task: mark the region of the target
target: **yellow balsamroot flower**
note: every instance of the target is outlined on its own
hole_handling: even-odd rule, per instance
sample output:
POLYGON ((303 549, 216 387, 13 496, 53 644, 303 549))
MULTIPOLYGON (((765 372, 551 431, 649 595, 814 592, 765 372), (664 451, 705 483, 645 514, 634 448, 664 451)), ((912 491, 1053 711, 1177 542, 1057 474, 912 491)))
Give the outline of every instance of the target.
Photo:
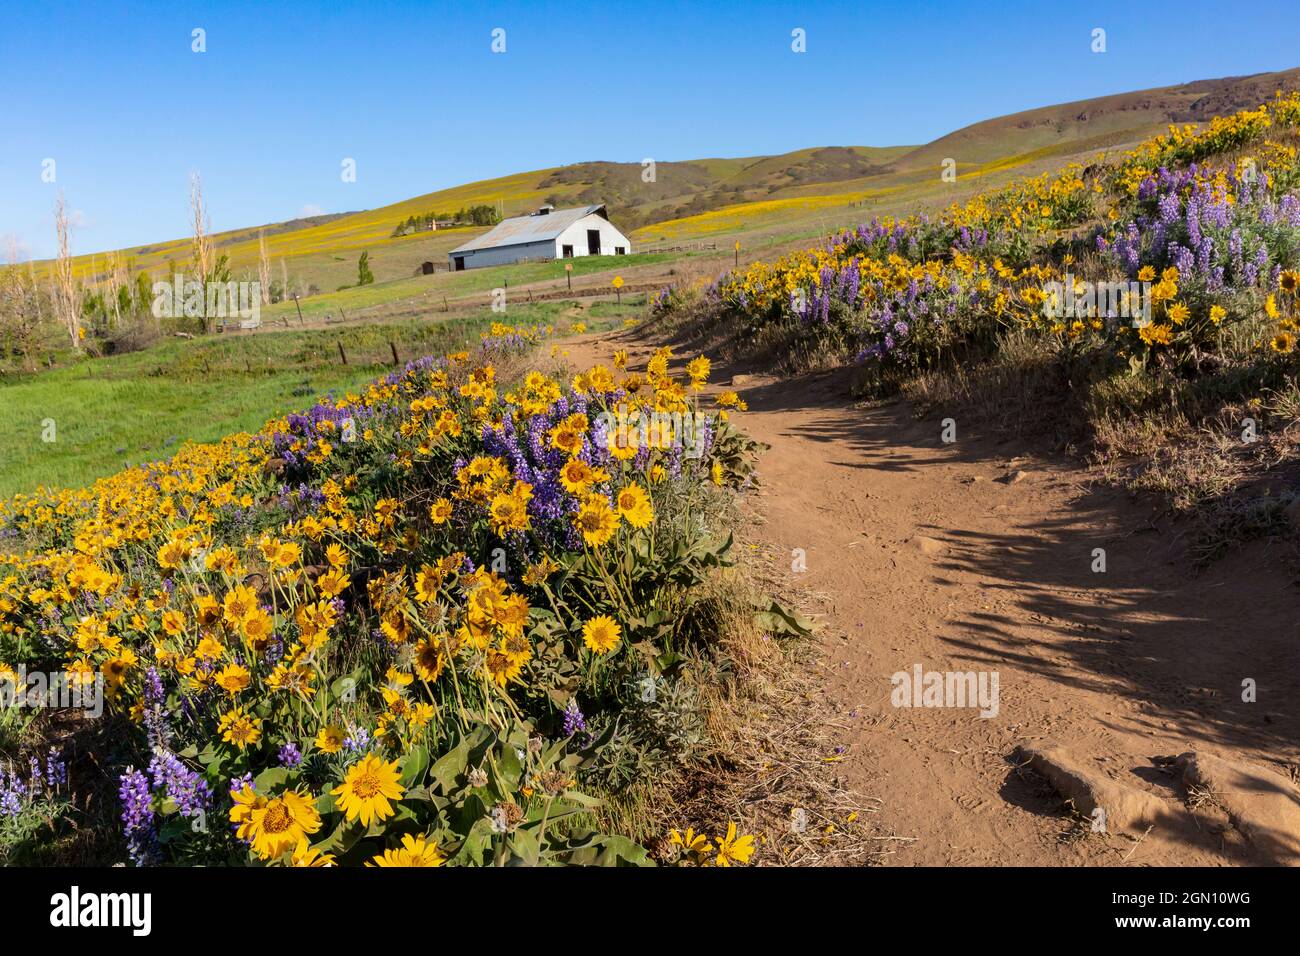
POLYGON ((584 436, 589 428, 589 421, 586 415, 581 413, 576 413, 569 416, 550 430, 549 437, 551 446, 572 455, 576 455, 581 450, 584 436))
POLYGON ((221 716, 218 727, 224 741, 231 744, 242 750, 260 741, 262 721, 248 714, 244 707, 235 707, 221 716))
POLYGON ((190 553, 190 548, 183 542, 174 539, 161 546, 156 555, 159 566, 165 569, 177 569, 190 553))
POLYGON ((1221 324, 1227 313, 1225 308, 1216 304, 1210 308, 1209 315, 1210 321, 1217 326, 1221 324))
POLYGON ((695 390, 701 389, 705 384, 711 371, 711 362, 706 356, 701 355, 688 362, 686 369, 687 374, 691 381, 691 387, 695 390))
POLYGON ((230 663, 216 675, 214 679, 218 686, 222 687, 229 695, 234 696, 247 688, 251 680, 249 672, 246 668, 237 663, 230 663))
POLYGON ((387 639, 394 644, 403 644, 407 642, 409 633, 409 623, 400 609, 394 609, 381 618, 380 629, 387 639))
POLYGON ((1294 295, 1300 290, 1300 273, 1292 270, 1284 270, 1279 277, 1279 288, 1284 292, 1294 295))
POLYGON ((740 411, 746 411, 748 407, 746 402, 742 400, 737 392, 731 390, 723 392, 717 396, 715 400, 718 405, 724 408, 735 408, 740 411))
POLYGON ((1275 295, 1271 294, 1266 299, 1264 305, 1265 312, 1268 317, 1275 320, 1280 317, 1280 311, 1277 305, 1275 295))
POLYGON ((711 467, 710 474, 712 482, 717 486, 721 487, 723 483, 724 473, 720 462, 714 461, 711 467))
POLYGON ((123 648, 118 655, 104 662, 101 671, 108 686, 115 692, 119 689, 125 680, 128 672, 137 662, 138 658, 130 648, 123 648))
POLYGON ((167 610, 162 616, 161 622, 164 632, 172 636, 182 633, 185 629, 186 621, 184 613, 177 610, 167 610))
POLYGON ((1167 280, 1161 280, 1152 287, 1150 294, 1152 301, 1158 304, 1174 299, 1178 293, 1178 288, 1177 283, 1167 280))
POLYGON ((276 859, 321 828, 321 819, 310 798, 296 790, 290 790, 269 799, 263 804, 253 808, 248 813, 245 839, 251 839, 253 852, 264 860, 276 859))
POLYGON ((337 620, 337 612, 332 604, 326 600, 301 604, 295 613, 295 618, 298 625, 304 646, 309 650, 321 646, 328 638, 329 632, 337 620))
POLYGON ((237 586, 227 593, 223 602, 223 615, 226 621, 235 625, 241 625, 248 616, 258 608, 256 593, 242 584, 237 586))
POLYGON ((239 558, 235 551, 227 547, 220 547, 208 552, 205 558, 205 567, 209 570, 235 574, 239 564, 239 558))
POLYGON ((365 865, 377 867, 441 867, 447 858, 434 843, 430 843, 424 835, 403 834, 401 847, 387 850, 377 855, 365 865))
POLYGON ((1148 265, 1141 267, 1137 277, 1139 281, 1146 282, 1151 282, 1155 280, 1156 273, 1153 266, 1148 265))
POLYGON ((205 660, 216 660, 224 656, 225 648, 220 642, 209 636, 202 639, 195 650, 194 657, 205 660))
POLYGON ((236 836, 243 840, 250 839, 251 816, 254 810, 264 807, 267 801, 265 797, 257 794, 250 784, 245 783, 238 791, 232 791, 231 795, 233 803, 230 813, 230 821, 236 825, 236 836))
POLYGON ((416 599, 419 603, 426 604, 436 601, 445 576, 439 568, 429 565, 424 565, 416 577, 414 589, 416 599))
POLYGON ((581 533, 586 544, 592 547, 600 547, 607 543, 616 533, 620 518, 610 507, 608 500, 601 495, 593 495, 586 499, 574 519, 575 526, 581 533))
POLYGON ((452 504, 447 498, 443 497, 438 499, 430 506, 429 513, 431 519, 436 526, 445 523, 452 516, 452 504))
POLYGON ((537 563, 529 566, 523 577, 524 583, 531 587, 541 585, 553 574, 559 570, 559 565, 547 555, 543 555, 537 563))
POLYGON ((616 500, 619 515, 633 527, 639 529, 648 527, 653 522, 654 512, 647 493, 640 485, 634 483, 628 485, 619 491, 616 500))
POLYGON ((669 837, 669 844, 678 847, 684 856, 697 864, 704 863, 708 854, 712 852, 713 846, 708 837, 701 833, 697 833, 691 828, 687 828, 684 833, 676 829, 671 830, 669 837))
POLYGON ((1172 339, 1172 330, 1171 326, 1160 324, 1151 324, 1141 328, 1139 335, 1142 341, 1148 345, 1168 345, 1172 339))
POLYGON ((747 864, 755 849, 753 835, 739 835, 735 823, 729 823, 726 835, 717 837, 717 854, 714 860, 714 866, 728 867, 734 864, 747 864))
POLYGON ((432 637, 421 641, 415 645, 412 665, 415 672, 422 680, 431 683, 435 682, 439 677, 446 664, 441 637, 432 637))
POLYGON ((500 651, 521 666, 533 657, 531 644, 523 632, 504 635, 500 643, 500 651))
POLYGON ((621 634, 621 628, 610 616, 601 615, 588 621, 583 625, 582 634, 584 643, 588 649, 597 654, 605 654, 610 652, 618 645, 621 634))
POLYGON ((343 783, 331 791, 338 799, 338 804, 350 822, 358 819, 368 827, 373 821, 386 819, 395 813, 390 801, 400 800, 404 794, 400 781, 397 763, 384 761, 373 754, 369 754, 348 770, 343 783))
POLYGON ((489 678, 499 687, 503 688, 511 681, 517 679, 522 671, 524 661, 518 659, 497 648, 490 648, 485 652, 484 663, 489 678))
POLYGON ((629 426, 615 428, 608 432, 606 439, 607 449, 616 460, 623 461, 628 461, 636 457, 638 451, 640 438, 639 429, 629 426))
POLYGON ((294 867, 332 867, 336 865, 334 855, 327 853, 323 853, 309 845, 306 839, 302 837, 296 846, 290 858, 290 865, 294 867))
POLYGON ((653 378, 661 378, 668 375, 668 359, 672 359, 672 347, 665 345, 655 349, 653 358, 646 365, 646 374, 653 378))
POLYGON ((79 687, 86 687, 93 684, 96 678, 94 669, 88 660, 84 657, 68 663, 64 667, 64 674, 71 685, 79 687))
POLYGON ((340 726, 333 723, 320 729, 315 739, 315 746, 325 753, 330 755, 338 753, 342 749, 345 738, 345 730, 340 726))
POLYGON ((523 531, 529 527, 528 502, 531 498, 532 486, 524 481, 516 481, 512 492, 499 494, 493 498, 489 510, 490 522, 494 533, 502 537, 513 531, 523 531))
POLYGON ((274 566, 281 568, 288 568, 297 564, 302 554, 301 548, 298 544, 291 542, 284 542, 279 544, 276 550, 273 561, 274 566))
POLYGON ((609 369, 602 365, 597 365, 586 371, 586 383, 589 390, 597 394, 606 394, 613 391, 615 387, 615 382, 613 374, 609 369))
POLYGON ((251 647, 259 651, 264 650, 272 637, 274 626, 273 618, 260 608, 256 608, 243 619, 242 627, 246 643, 251 647))
POLYGON ((336 597, 350 585, 352 579, 345 573, 336 567, 323 574, 319 575, 316 580, 316 585, 320 594, 327 599, 336 597))
POLYGON ((585 462, 577 458, 572 458, 560 469, 560 479, 562 485, 569 494, 580 495, 585 494, 593 484, 600 480, 608 480, 603 472, 593 468, 585 462))
POLYGON ((1176 326, 1182 326, 1190 316, 1190 310, 1184 303, 1177 302, 1170 305, 1167 310, 1167 314, 1171 322, 1176 326))
POLYGON ((628 362, 628 356, 626 350, 620 349, 613 354, 613 363, 616 369, 621 371, 626 369, 628 362))
POLYGON ((1288 354, 1295 349, 1297 340, 1295 335, 1289 332, 1280 332, 1270 340, 1270 346, 1273 351, 1282 354, 1288 354))

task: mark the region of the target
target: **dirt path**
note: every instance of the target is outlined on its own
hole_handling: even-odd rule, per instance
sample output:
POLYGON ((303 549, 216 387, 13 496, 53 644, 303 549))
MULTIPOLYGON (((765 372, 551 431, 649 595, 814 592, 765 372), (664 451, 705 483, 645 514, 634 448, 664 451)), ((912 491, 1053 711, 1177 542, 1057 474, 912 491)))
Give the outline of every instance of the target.
MULTIPOLYGON (((842 727, 843 773, 849 787, 884 800, 882 816, 894 834, 911 838, 889 861, 906 865, 1173 865, 1271 862, 1231 824, 1219 801, 1189 795, 1179 775, 1159 759, 1191 750, 1225 755, 1294 778, 1300 763, 1300 605, 1281 553, 1260 545, 1240 549, 1199 576, 1191 573, 1179 536, 1117 490, 1087 486, 1085 474, 1067 462, 1029 456, 1016 445, 965 434, 959 420, 955 442, 944 443, 939 420, 916 421, 904 406, 852 407, 844 374, 825 374, 790 380, 748 375, 736 385, 751 407, 739 420, 748 433, 772 446, 760 462, 761 490, 745 504, 776 567, 790 568, 789 583, 813 600, 821 622, 825 694, 842 727), (1010 757, 1017 743, 1062 745, 1088 771, 1152 796, 1171 810, 1168 824, 1097 833, 1068 813, 1058 792, 1010 757), (997 716, 981 718, 976 708, 893 707, 891 676, 919 665, 925 670, 998 673, 997 716), (1258 701, 1242 702, 1242 680, 1257 681, 1258 701), (1097 547, 1105 550, 1105 572, 1093 571, 1097 547), (805 555, 806 571, 793 570, 798 548, 805 555)), ((626 348, 637 366, 653 347, 626 332, 569 342, 574 363, 607 361, 615 348, 626 348)), ((738 370, 716 366, 714 380, 723 384, 738 370)))

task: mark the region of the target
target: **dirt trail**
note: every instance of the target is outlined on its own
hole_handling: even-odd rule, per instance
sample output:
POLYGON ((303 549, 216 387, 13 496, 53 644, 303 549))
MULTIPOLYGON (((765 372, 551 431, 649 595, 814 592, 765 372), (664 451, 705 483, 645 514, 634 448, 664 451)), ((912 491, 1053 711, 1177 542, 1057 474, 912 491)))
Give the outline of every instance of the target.
MULTIPOLYGON (((841 725, 845 785, 883 800, 882 818, 903 846, 888 859, 900 865, 1175 865, 1273 862, 1235 828, 1220 801, 1189 794, 1179 774, 1159 759, 1194 750, 1227 756, 1294 778, 1300 762, 1300 605, 1281 549, 1243 547, 1200 575, 1193 575, 1178 534, 1115 489, 1088 485, 1077 465, 1028 455, 1020 446, 967 434, 958 420, 956 442, 942 442, 940 420, 917 421, 903 405, 852 408, 845 375, 831 373, 784 380, 754 374, 736 384, 751 409, 739 417, 744 430, 772 447, 760 460, 761 488, 744 505, 757 521, 754 534, 820 615, 825 694, 841 725), (1011 752, 1025 742, 1063 746, 1088 771, 1155 797, 1171 814, 1161 825, 1092 834, 1040 775, 1018 766, 1011 752), (985 720, 972 708, 901 708, 891 705, 891 676, 920 664, 925 671, 998 672, 998 713, 985 720), (1242 702, 1242 680, 1257 681, 1258 702, 1242 702), (796 548, 806 554, 806 572, 792 570, 796 548), (1097 547, 1105 550, 1105 572, 1093 571, 1097 547)), ((634 366, 644 362, 653 345, 626 332, 579 338, 568 343, 574 363, 607 362, 615 348, 627 348, 634 366)), ((739 370, 716 366, 714 380, 724 385, 739 370)), ((1294 833, 1273 836, 1294 849, 1294 833)))

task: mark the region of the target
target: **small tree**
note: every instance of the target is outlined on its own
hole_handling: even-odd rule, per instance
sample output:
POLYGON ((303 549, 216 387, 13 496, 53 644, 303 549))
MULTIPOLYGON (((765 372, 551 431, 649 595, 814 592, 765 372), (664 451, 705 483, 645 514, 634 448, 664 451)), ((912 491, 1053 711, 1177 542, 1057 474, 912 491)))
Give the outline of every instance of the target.
POLYGON ((18 264, 17 244, 11 238, 9 246, 8 266, 0 271, 0 343, 3 343, 5 353, 20 355, 25 368, 32 370, 35 366, 35 357, 39 339, 38 335, 42 318, 41 289, 30 261, 25 266, 18 264))
POLYGON ((358 263, 358 286, 370 284, 374 282, 374 276, 369 266, 368 255, 368 251, 363 251, 360 256, 358 263))

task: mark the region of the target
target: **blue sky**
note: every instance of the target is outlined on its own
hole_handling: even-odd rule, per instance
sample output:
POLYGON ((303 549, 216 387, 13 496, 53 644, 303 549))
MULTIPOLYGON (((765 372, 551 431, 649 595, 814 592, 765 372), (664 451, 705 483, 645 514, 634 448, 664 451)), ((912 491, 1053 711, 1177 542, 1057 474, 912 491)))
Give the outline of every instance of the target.
POLYGON ((775 153, 809 146, 918 144, 980 119, 1053 103, 1197 79, 1284 69, 1297 65, 1293 2, 1253 2, 1248 13, 1197 0, 1169 4, 948 2, 744 3, 342 3, 23 3, 6 0, 0 16, 0 86, 7 94, 0 153, 0 241, 11 234, 32 257, 53 254, 53 199, 60 188, 77 217, 73 252, 91 252, 186 235, 188 174, 201 172, 215 230, 283 220, 314 210, 334 212, 369 208, 472 180, 584 160, 659 161, 775 153), (1090 52, 1092 28, 1107 30, 1107 53, 1090 52), (791 30, 806 30, 807 53, 791 52, 791 30), (191 30, 205 29, 207 52, 192 53, 191 30), (491 52, 493 28, 506 30, 506 53, 491 52), (355 158, 356 183, 343 183, 340 163, 355 158), (41 182, 42 161, 55 159, 56 183, 41 182))

